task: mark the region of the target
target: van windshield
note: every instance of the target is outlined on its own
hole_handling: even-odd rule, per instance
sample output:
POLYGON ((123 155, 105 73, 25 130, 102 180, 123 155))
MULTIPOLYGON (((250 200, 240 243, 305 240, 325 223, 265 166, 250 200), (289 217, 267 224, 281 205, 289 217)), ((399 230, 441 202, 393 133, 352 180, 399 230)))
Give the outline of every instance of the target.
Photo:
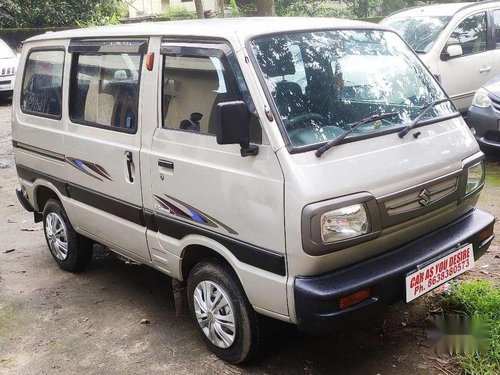
POLYGON ((432 47, 445 27, 447 26, 452 17, 450 16, 399 16, 394 16, 382 21, 382 24, 395 29, 417 53, 427 53, 432 47))
MULTIPOLYGON (((397 112, 396 116, 370 123, 353 131, 347 138, 370 134, 377 135, 405 126, 419 115, 423 106, 437 100, 447 98, 441 88, 399 36, 392 32, 376 30, 336 30, 282 34, 253 39, 253 50, 269 90, 272 96, 292 146, 297 147, 323 143, 339 135, 363 118, 382 113, 397 112)), ((422 121, 438 118, 456 113, 451 103, 447 102, 434 107, 426 113, 422 121)))

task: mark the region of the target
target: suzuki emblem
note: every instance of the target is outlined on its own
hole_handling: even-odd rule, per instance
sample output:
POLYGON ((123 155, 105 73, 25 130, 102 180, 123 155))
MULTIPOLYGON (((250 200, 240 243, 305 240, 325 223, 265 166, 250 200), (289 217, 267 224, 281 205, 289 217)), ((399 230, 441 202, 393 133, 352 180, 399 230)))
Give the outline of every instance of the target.
POLYGON ((419 198, 418 203, 422 206, 428 206, 431 202, 431 196, 428 190, 424 188, 419 194, 418 196, 419 198))

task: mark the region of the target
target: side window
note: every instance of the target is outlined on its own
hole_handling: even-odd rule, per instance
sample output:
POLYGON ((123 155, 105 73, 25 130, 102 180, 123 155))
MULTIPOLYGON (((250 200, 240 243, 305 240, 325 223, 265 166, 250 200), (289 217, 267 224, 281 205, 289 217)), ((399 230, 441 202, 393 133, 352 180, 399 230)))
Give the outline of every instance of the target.
POLYGON ((61 113, 63 68, 64 64, 65 52, 56 50, 39 50, 34 51, 29 54, 25 64, 21 97, 21 108, 23 112, 48 117, 61 118, 61 113))
POLYGON ((139 85, 142 58, 141 54, 117 53, 83 53, 81 54, 74 54, 71 74, 70 103, 70 119, 76 123, 104 127, 127 132, 135 132, 137 128, 138 115, 139 85))
POLYGON ((446 45, 460 45, 464 55, 469 55, 481 52, 486 51, 486 41, 487 29, 486 12, 481 12, 470 16, 461 22, 452 33, 446 45))
POLYGON ((242 94, 238 88, 233 72, 225 66, 219 57, 204 56, 165 55, 164 59, 163 104, 163 127, 213 135, 216 135, 215 122, 216 108, 219 103, 230 101, 242 100, 242 94))
POLYGON ((495 48, 498 49, 500 48, 500 10, 496 10, 494 11, 493 12, 494 28, 495 32, 495 48))

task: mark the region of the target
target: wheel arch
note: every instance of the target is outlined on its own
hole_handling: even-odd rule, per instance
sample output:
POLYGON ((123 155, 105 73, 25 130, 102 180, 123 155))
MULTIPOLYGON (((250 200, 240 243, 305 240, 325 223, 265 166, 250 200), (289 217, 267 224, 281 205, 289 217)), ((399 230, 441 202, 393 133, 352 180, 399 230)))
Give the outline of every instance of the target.
POLYGON ((40 183, 35 186, 34 191, 34 196, 35 210, 39 212, 43 212, 45 205, 49 199, 54 199, 62 203, 62 200, 57 192, 57 189, 47 184, 40 183))
POLYGON ((219 251, 206 245, 198 244, 190 244, 185 246, 182 252, 180 268, 180 273, 182 277, 182 280, 186 281, 191 271, 195 266, 197 264, 203 261, 212 259, 225 264, 228 268, 232 270, 241 282, 241 280, 236 269, 232 263, 219 251))

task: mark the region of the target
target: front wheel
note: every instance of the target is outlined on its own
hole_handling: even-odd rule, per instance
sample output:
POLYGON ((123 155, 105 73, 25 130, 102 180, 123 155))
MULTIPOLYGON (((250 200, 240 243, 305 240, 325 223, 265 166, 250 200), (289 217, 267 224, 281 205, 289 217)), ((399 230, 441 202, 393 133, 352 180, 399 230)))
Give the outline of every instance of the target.
POLYGON ((59 267, 67 271, 74 272, 82 271, 90 262, 92 258, 93 244, 91 240, 76 233, 67 216, 62 204, 58 201, 50 198, 45 205, 43 212, 43 226, 47 244, 52 255, 59 267))
POLYGON ((258 346, 259 338, 259 324, 258 317, 248 300, 238 279, 232 270, 221 262, 214 261, 212 262, 202 262, 196 265, 191 272, 188 279, 188 301, 192 317, 208 348, 221 359, 231 363, 241 363, 249 359, 255 352, 258 346))

